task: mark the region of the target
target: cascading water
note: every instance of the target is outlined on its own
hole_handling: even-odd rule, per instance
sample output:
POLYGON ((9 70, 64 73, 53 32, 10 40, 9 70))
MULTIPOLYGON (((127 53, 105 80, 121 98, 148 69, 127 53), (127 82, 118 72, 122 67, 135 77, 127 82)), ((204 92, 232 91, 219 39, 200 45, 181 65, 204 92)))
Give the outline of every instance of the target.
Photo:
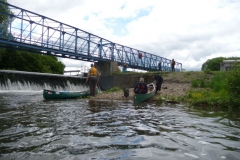
POLYGON ((5 91, 9 90, 32 91, 40 91, 44 89, 56 90, 63 91, 61 90, 72 91, 80 91, 88 89, 88 87, 85 83, 85 78, 76 76, 69 76, 53 74, 45 74, 41 73, 29 72, 13 71, 1 70, 0 73, 0 90, 4 90, 5 91))

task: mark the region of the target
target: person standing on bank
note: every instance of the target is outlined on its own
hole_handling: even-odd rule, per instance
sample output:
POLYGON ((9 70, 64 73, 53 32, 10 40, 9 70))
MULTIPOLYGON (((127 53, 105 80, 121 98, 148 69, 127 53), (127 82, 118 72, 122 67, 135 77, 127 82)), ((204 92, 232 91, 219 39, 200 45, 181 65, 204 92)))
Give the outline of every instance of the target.
POLYGON ((144 82, 144 78, 140 78, 140 79, 139 83, 136 84, 133 91, 135 94, 146 94, 148 92, 148 88, 146 83, 144 82))
POLYGON ((159 75, 155 74, 154 73, 153 78, 156 82, 156 89, 155 94, 157 94, 157 91, 161 91, 161 87, 163 82, 163 78, 159 75))
POLYGON ((160 72, 162 71, 161 66, 161 61, 159 61, 158 68, 160 72))
POLYGON ((90 96, 95 96, 96 93, 95 92, 98 78, 100 77, 101 73, 99 72, 98 71, 94 66, 95 65, 91 64, 91 68, 89 70, 88 75, 86 81, 87 83, 89 79, 90 92, 90 96))
POLYGON ((175 61, 176 60, 172 59, 171 64, 172 72, 175 72, 175 61))

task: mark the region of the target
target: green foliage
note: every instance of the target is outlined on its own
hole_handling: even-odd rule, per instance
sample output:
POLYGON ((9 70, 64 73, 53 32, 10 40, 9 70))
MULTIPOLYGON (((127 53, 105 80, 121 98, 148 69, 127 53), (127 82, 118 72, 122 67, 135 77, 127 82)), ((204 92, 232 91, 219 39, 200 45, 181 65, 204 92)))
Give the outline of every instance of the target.
MULTIPOLYGON (((5 13, 9 13, 10 11, 8 7, 9 6, 4 5, 0 5, 0 12, 5 13)), ((5 23, 3 22, 6 21, 8 16, 5 14, 0 14, 0 24, 1 24, 5 23)), ((7 3, 7 0, 0 0, 3 2, 7 3)))
POLYGON ((193 79, 191 82, 191 86, 192 88, 196 88, 201 87, 199 88, 204 88, 208 85, 206 84, 207 82, 202 78, 198 80, 197 79, 193 79))
POLYGON ((209 74, 214 74, 209 70, 211 69, 206 69, 205 68, 204 73, 209 74))
POLYGON ((123 90, 117 87, 114 87, 106 91, 104 91, 105 93, 112 92, 120 91, 123 90))
POLYGON ((191 81, 191 87, 196 88, 199 86, 198 80, 195 79, 191 81))
POLYGON ((199 81, 199 87, 201 88, 205 88, 207 86, 206 82, 204 78, 201 78, 199 81))
POLYGON ((161 96, 158 97, 158 102, 162 103, 165 99, 161 96))
POLYGON ((173 95, 170 99, 171 101, 175 101, 176 99, 173 95))
POLYGON ((219 72, 214 75, 216 76, 214 76, 209 84, 209 86, 214 92, 218 92, 222 90, 226 90, 227 86, 227 78, 226 80, 227 76, 227 72, 219 72))
POLYGON ((114 87, 112 88, 108 91, 113 92, 123 90, 117 87, 114 87))
POLYGON ((230 73, 227 78, 227 85, 228 83, 227 88, 228 90, 230 95, 234 97, 239 97, 240 95, 240 65, 236 63, 234 64, 234 68, 231 72, 230 70, 230 73))
MULTIPOLYGON (((0 13, 1 11, 0 18, 0 31, 5 35, 9 34, 8 33, 8 26, 11 20, 9 17, 9 14, 13 14, 10 10, 8 5, 0 5, 0 13)), ((7 0, 0 0, 3 2, 8 3, 7 0)))
MULTIPOLYGON (((240 71, 237 65, 233 71, 225 72, 221 72, 215 73, 215 75, 209 83, 204 85, 209 86, 209 88, 202 90, 196 90, 198 91, 193 90, 189 92, 186 98, 189 103, 196 106, 211 106, 225 108, 235 108, 240 109, 240 101, 239 97, 240 93, 240 85, 239 81, 240 77, 240 71)), ((201 80, 200 83, 201 85, 201 80)))
POLYGON ((0 59, 0 69, 6 69, 23 71, 36 72, 46 73, 63 74, 65 66, 62 62, 58 61, 58 59, 56 57, 44 55, 34 53, 24 52, 26 51, 21 51, 6 49, 4 53, 3 51, 1 55, 2 57, 2 59, 0 59))

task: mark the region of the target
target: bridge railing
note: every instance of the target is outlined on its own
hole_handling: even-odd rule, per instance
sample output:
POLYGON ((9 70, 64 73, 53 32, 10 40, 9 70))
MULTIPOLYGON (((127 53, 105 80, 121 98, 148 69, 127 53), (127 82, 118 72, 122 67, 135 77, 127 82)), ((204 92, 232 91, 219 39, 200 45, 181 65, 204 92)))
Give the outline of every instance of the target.
MULTIPOLYGON (((4 2, 0 1, 0 5, 6 10, 1 11, 0 14, 8 18, 0 25, 0 47, 10 47, 18 49, 34 51, 41 54, 46 54, 59 57, 75 59, 85 61, 116 61, 120 65, 126 63, 130 68, 153 71, 158 70, 158 63, 162 61, 162 68, 168 71, 172 60, 163 57, 122 45, 113 42, 77 28, 41 15, 18 7, 4 2), (10 9, 10 13, 8 9, 10 9)), ((176 61, 176 71, 182 71, 182 64, 176 61)))

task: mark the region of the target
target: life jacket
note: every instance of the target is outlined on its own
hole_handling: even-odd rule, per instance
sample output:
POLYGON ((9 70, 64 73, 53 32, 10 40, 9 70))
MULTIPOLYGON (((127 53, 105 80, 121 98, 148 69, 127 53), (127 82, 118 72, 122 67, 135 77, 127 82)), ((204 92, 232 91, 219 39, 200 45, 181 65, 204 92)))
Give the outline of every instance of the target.
POLYGON ((144 84, 140 83, 139 83, 137 87, 137 88, 142 90, 146 90, 146 88, 144 84))
POLYGON ((90 72, 90 76, 97 76, 97 69, 95 67, 91 67, 90 72))

